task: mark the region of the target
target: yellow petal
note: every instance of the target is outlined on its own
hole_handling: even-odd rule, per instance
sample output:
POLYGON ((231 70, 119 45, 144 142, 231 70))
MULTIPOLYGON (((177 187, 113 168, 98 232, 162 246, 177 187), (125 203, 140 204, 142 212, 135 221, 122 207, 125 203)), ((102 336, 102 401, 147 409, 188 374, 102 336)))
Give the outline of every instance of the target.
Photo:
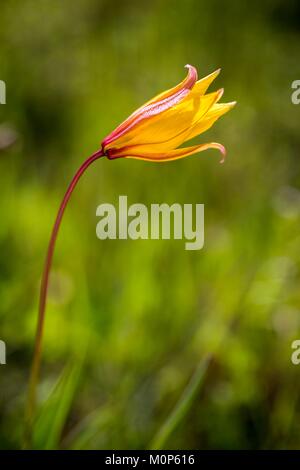
POLYGON ((184 139, 182 143, 195 137, 201 134, 211 128, 214 123, 223 115, 235 106, 236 102, 232 102, 230 103, 215 103, 209 110, 204 117, 204 118, 195 123, 193 127, 191 128, 190 132, 187 132, 184 139))
MULTIPOLYGON (((174 149, 178 147, 185 142, 206 131, 223 115, 235 106, 236 102, 229 103, 217 103, 213 104, 206 114, 194 123, 190 128, 167 141, 163 143, 151 144, 151 150, 155 152, 162 151, 166 151, 174 149)), ((149 146, 145 145, 140 147, 146 152, 149 146)))
POLYGON ((118 154, 110 156, 112 158, 123 157, 144 160, 158 162, 163 162, 175 160, 183 158, 188 156, 211 148, 218 149, 222 153, 223 157, 222 161, 223 163, 226 153, 226 151, 224 146, 218 143, 212 143, 202 144, 184 148, 182 148, 165 152, 156 153, 147 151, 143 153, 139 151, 140 149, 129 147, 125 149, 120 150, 118 154))
POLYGON ((220 73, 221 69, 220 68, 203 78, 197 81, 193 88, 191 93, 193 94, 197 94, 204 95, 210 85, 220 73))
POLYGON ((156 145, 158 152, 176 148, 179 145, 185 140, 185 133, 188 132, 195 123, 199 122, 212 106, 215 103, 220 99, 223 93, 223 89, 201 96, 196 94, 191 98, 187 98, 163 113, 153 117, 139 124, 131 131, 108 146, 108 148, 121 148, 125 146, 141 145, 141 151, 145 151, 149 150, 149 146, 156 145))

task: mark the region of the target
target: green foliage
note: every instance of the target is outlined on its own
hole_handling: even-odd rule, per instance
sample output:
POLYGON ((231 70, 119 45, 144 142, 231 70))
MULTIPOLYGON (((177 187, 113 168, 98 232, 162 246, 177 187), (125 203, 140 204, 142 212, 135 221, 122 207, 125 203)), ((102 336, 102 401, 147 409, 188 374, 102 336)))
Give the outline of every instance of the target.
POLYGON ((36 449, 46 449, 50 450, 58 447, 64 426, 65 422, 68 417, 80 375, 81 367, 82 363, 76 363, 76 364, 67 368, 63 373, 58 383, 48 398, 42 406, 42 408, 38 415, 34 428, 32 446, 36 449))

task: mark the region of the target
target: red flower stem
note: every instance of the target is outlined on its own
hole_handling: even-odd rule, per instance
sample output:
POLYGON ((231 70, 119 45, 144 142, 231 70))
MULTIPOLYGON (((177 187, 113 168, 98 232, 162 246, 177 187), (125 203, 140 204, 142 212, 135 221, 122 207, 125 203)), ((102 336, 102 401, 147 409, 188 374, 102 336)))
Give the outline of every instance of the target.
POLYGON ((35 340, 34 353, 31 368, 27 400, 26 413, 26 434, 25 439, 30 445, 33 419, 36 405, 36 390, 38 381, 41 362, 42 341, 44 328, 46 304, 49 281, 49 276, 57 237, 65 209, 74 190, 79 180, 88 167, 96 160, 105 155, 102 150, 99 150, 86 160, 77 171, 67 189, 58 211, 52 231, 48 247, 47 255, 45 260, 44 269, 41 281, 40 290, 38 317, 35 340))

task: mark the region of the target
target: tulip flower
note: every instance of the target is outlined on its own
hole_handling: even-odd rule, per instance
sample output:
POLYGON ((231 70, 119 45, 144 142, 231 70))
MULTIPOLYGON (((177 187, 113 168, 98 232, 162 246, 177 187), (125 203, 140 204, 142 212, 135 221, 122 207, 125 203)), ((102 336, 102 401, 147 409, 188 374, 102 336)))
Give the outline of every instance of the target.
POLYGON ((226 151, 223 145, 214 142, 196 145, 190 147, 178 148, 183 143, 204 132, 210 128, 216 120, 232 108, 236 102, 218 104, 223 94, 223 89, 206 94, 207 89, 220 72, 220 68, 201 80, 197 81, 197 70, 192 65, 187 65, 188 75, 179 85, 155 97, 132 114, 107 137, 103 140, 102 151, 110 159, 125 157, 161 162, 179 159, 210 148, 217 148, 222 154, 224 159, 226 151))
POLYGON ((98 159, 105 156, 110 159, 122 158, 120 157, 162 162, 178 159, 211 148, 218 149, 222 154, 224 161, 225 153, 225 147, 218 143, 204 143, 187 147, 180 147, 183 143, 208 130, 216 120, 232 108, 236 102, 226 103, 218 103, 223 93, 223 89, 210 93, 205 94, 209 86, 221 71, 216 71, 198 81, 197 70, 192 65, 187 65, 188 71, 187 77, 178 85, 158 95, 138 109, 103 140, 101 148, 86 160, 77 171, 70 184, 61 203, 51 234, 41 282, 39 308, 33 360, 31 369, 26 414, 27 431, 26 440, 28 444, 31 439, 31 430, 36 398, 36 391, 41 359, 41 351, 49 277, 56 240, 65 209, 72 193, 82 175, 91 164, 98 159))

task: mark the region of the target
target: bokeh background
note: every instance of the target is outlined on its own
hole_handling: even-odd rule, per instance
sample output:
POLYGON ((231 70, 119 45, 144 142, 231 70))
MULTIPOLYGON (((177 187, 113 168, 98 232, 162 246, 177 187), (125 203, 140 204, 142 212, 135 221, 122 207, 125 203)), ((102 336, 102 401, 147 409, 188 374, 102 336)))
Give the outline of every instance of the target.
POLYGON ((300 53, 299 2, 279 0, 245 2, 212 0, 64 0, 1 0, 0 77, 7 84, 7 105, 0 105, 0 338, 7 344, 7 364, 0 366, 0 448, 22 448, 25 397, 33 348, 38 299, 38 288, 50 229, 67 184, 82 161, 98 148, 100 140, 134 109, 159 92, 176 84, 185 76, 184 64, 195 64, 201 77, 222 66, 222 73, 210 89, 225 88, 224 101, 238 100, 238 106, 195 142, 221 141, 228 149, 226 165, 219 165, 219 153, 213 150, 165 165, 128 160, 99 160, 86 173, 73 196, 64 219, 57 246, 48 305, 38 411, 32 447, 44 449, 111 449, 178 448, 223 449, 300 448, 300 367, 291 363, 291 342, 300 338, 299 242, 300 199, 299 130, 300 107, 291 103, 291 83, 300 77, 300 53), (128 195, 128 203, 205 203, 205 248, 200 251, 184 251, 184 241, 101 241, 96 238, 96 207, 103 202, 117 203, 119 195, 128 195))

